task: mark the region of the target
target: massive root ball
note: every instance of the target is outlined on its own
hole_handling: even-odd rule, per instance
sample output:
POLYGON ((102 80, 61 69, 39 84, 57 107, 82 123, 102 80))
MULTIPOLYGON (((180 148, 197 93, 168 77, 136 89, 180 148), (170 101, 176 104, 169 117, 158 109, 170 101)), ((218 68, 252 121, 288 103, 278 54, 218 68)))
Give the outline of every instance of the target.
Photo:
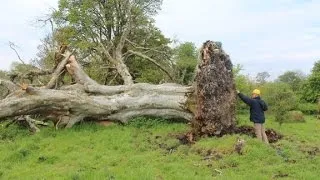
POLYGON ((221 49, 221 44, 212 41, 208 41, 203 44, 201 52, 201 62, 199 63, 196 78, 196 83, 197 105, 198 109, 192 124, 196 134, 201 136, 204 135, 214 135, 219 136, 232 131, 235 125, 235 107, 236 99, 235 86, 233 78, 231 61, 228 55, 221 49))

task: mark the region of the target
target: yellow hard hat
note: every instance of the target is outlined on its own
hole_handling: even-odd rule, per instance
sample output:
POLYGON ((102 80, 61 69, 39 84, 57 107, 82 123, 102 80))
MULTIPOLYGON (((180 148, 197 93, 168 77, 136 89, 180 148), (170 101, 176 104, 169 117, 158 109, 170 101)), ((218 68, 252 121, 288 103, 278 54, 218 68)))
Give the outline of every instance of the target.
POLYGON ((261 93, 260 90, 256 89, 254 89, 252 93, 253 94, 261 95, 259 94, 261 93))

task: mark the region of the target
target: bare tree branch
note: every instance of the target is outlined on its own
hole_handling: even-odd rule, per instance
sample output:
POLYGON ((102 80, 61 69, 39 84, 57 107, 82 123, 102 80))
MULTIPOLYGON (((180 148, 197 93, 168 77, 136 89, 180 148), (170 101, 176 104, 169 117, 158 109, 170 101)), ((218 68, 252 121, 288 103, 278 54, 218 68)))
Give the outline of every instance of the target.
POLYGON ((116 75, 109 81, 108 85, 111 85, 113 81, 117 78, 119 74, 117 72, 116 75))
POLYGON ((128 12, 127 15, 128 21, 127 19, 126 25, 123 32, 122 33, 122 37, 121 35, 120 41, 116 49, 117 52, 121 52, 121 51, 123 48, 126 40, 129 34, 131 29, 132 19, 131 15, 132 7, 131 2, 129 1, 126 8, 128 12))
POLYGON ((157 52, 162 54, 166 54, 166 52, 157 50, 157 49, 162 47, 164 46, 160 46, 153 48, 148 48, 140 46, 136 43, 133 42, 128 39, 125 40, 130 43, 133 47, 137 49, 141 49, 146 50, 144 53, 151 51, 157 52))
POLYGON ((40 130, 35 124, 36 120, 34 120, 34 119, 29 116, 31 115, 26 115, 24 120, 26 121, 33 132, 40 132, 40 130))
POLYGON ((49 21, 51 27, 51 31, 53 34, 54 30, 54 24, 51 16, 45 19, 39 19, 36 21, 43 23, 43 26, 46 26, 49 21))
POLYGON ((22 59, 19 54, 15 48, 17 47, 13 42, 9 41, 9 45, 11 49, 15 52, 18 58, 21 62, 22 64, 26 64, 22 59))

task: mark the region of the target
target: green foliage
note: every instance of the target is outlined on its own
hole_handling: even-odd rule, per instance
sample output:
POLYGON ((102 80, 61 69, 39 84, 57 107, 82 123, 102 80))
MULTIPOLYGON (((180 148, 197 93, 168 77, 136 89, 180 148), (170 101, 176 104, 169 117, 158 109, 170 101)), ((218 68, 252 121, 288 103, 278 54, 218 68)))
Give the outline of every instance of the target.
POLYGON ((288 71, 278 77, 277 81, 289 84, 291 88, 294 92, 296 92, 300 90, 306 78, 306 76, 302 73, 304 72, 298 71, 288 71))
POLYGON ((318 112, 318 105, 314 103, 299 103, 297 109, 305 114, 310 115, 316 115, 318 112))
POLYGON ((11 65, 10 71, 11 73, 24 74, 31 71, 32 70, 36 70, 36 68, 30 64, 24 64, 17 62, 13 62, 11 65))
POLYGON ((135 82, 140 83, 148 83, 157 84, 167 81, 164 79, 167 79, 162 72, 155 69, 145 69, 139 73, 139 76, 136 76, 135 81, 135 82))
POLYGON ((176 58, 176 62, 178 67, 184 69, 185 69, 189 68, 194 69, 197 62, 197 50, 195 45, 191 42, 186 42, 182 44, 175 48, 176 54, 175 53, 176 58))
MULTIPOLYGON (((116 77, 117 73, 114 69, 108 69, 106 65, 106 63, 96 59, 91 59, 89 63, 88 62, 86 66, 83 66, 83 68, 89 77, 93 79, 98 82, 98 83, 107 85, 107 82, 110 82, 110 80, 116 77)), ((115 79, 116 82, 119 79, 115 79)))
POLYGON ((269 83, 263 84, 265 85, 260 88, 263 95, 263 99, 267 102, 270 107, 270 108, 275 114, 276 121, 280 124, 282 124, 286 119, 285 114, 289 111, 294 110, 297 108, 298 104, 298 100, 295 94, 291 89, 289 85, 285 83, 281 83, 275 82, 273 83, 269 83))
POLYGON ((244 93, 245 94, 250 94, 254 87, 254 83, 253 81, 249 79, 249 77, 241 73, 242 70, 243 72, 243 66, 239 64, 237 64, 233 69, 233 73, 234 79, 236 86, 236 87, 239 91, 244 93))
MULTIPOLYGON (((238 64, 233 68, 233 72, 234 80, 236 85, 236 89, 240 91, 241 93, 246 94, 251 94, 251 92, 254 88, 254 82, 249 79, 249 77, 241 73, 242 69, 243 71, 243 66, 239 64, 238 64)), ((238 98, 237 104, 236 107, 239 112, 243 112, 247 110, 248 108, 246 104, 245 104, 238 98)))
POLYGON ((317 107, 318 111, 317 118, 320 119, 320 99, 317 104, 318 105, 318 109, 317 107))
POLYGON ((17 139, 21 138, 30 134, 28 130, 28 129, 22 127, 17 125, 12 125, 8 127, 6 127, 8 123, 7 122, 4 122, 0 123, 0 144, 2 140, 3 141, 13 141, 17 139))
POLYGON ((144 129, 145 128, 152 128, 156 127, 160 125, 169 125, 169 123, 173 123, 169 120, 168 120, 160 118, 142 117, 138 117, 134 118, 127 123, 126 126, 131 127, 140 128, 144 129))
POLYGON ((293 110, 297 108, 298 104, 298 99, 288 84, 284 83, 274 82, 270 82, 272 83, 267 83, 260 87, 259 88, 261 91, 263 99, 267 102, 270 107, 272 107, 272 110, 278 109, 278 106, 283 106, 280 108, 284 108, 287 111, 293 110))
POLYGON ((59 9, 52 14, 54 21, 58 27, 55 31, 54 38, 59 44, 68 44, 77 50, 79 59, 83 56, 87 60, 82 64, 86 64, 85 70, 93 74, 92 78, 105 84, 121 84, 122 80, 118 73, 114 67, 116 63, 113 61, 124 61, 135 82, 142 82, 157 83, 169 81, 168 75, 162 71, 152 62, 148 59, 129 53, 129 51, 133 51, 141 53, 151 58, 159 65, 171 73, 172 69, 170 58, 172 54, 171 49, 169 46, 170 40, 163 35, 159 29, 155 27, 153 18, 157 13, 162 3, 162 0, 149 0, 137 1, 115 0, 106 1, 78 0, 73 1, 69 0, 59 0, 59 9), (126 32, 129 27, 129 32, 123 47, 119 50, 120 39, 126 32), (95 69, 96 73, 91 71, 95 67, 100 67, 95 69), (129 20, 131 22, 128 28, 129 20))
POLYGON ((317 61, 314 65, 311 75, 308 77, 307 82, 303 85, 302 92, 302 99, 308 102, 313 103, 317 102, 320 96, 320 61, 317 61))
POLYGON ((21 84, 22 83, 26 83, 31 84, 35 86, 42 86, 44 82, 45 83, 47 82, 51 79, 47 76, 24 76, 28 73, 33 71, 35 72, 39 71, 38 67, 40 67, 44 69, 50 69, 43 66, 37 66, 35 61, 30 64, 24 64, 17 62, 13 62, 11 65, 10 72, 9 70, 8 74, 11 75, 13 74, 18 76, 14 77, 16 76, 11 76, 9 77, 13 79, 9 79, 14 81, 13 82, 21 84))
MULTIPOLYGON (((134 29, 130 35, 130 40, 136 44, 128 44, 128 49, 134 49, 134 51, 138 51, 153 59, 154 60, 171 74, 174 74, 173 71, 171 59, 173 52, 172 48, 169 47, 171 40, 165 37, 159 29, 155 27, 153 20, 143 20, 141 25, 133 27, 134 29), (137 49, 136 46, 141 46, 137 49)), ((135 82, 145 82, 149 83, 158 84, 162 82, 173 82, 166 73, 159 69, 160 68, 148 60, 144 58, 137 56, 129 56, 125 58, 125 62, 129 69, 131 75, 132 75, 135 82)))
POLYGON ((197 64, 197 49, 193 42, 186 42, 181 44, 174 49, 175 52, 173 57, 177 67, 177 75, 178 83, 185 84, 190 84, 193 80, 195 74, 195 68, 197 64))

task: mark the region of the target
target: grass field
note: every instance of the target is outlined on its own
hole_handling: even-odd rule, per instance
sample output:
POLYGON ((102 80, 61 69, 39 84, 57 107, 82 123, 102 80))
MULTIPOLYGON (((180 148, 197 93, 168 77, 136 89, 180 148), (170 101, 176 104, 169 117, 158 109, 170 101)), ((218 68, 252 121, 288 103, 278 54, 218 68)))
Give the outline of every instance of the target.
MULTIPOLYGON (((206 138, 202 139, 191 146, 180 144, 174 135, 188 131, 188 125, 180 123, 171 123, 161 120, 141 118, 126 126, 118 125, 112 125, 108 127, 103 127, 93 124, 83 124, 67 130, 54 130, 50 128, 43 129, 39 134, 31 135, 26 131, 13 126, 7 129, 0 125, 0 179, 134 179, 197 179, 201 180, 212 179, 319 179, 320 173, 320 121, 312 117, 306 117, 306 123, 295 123, 279 125, 273 121, 273 117, 269 116, 266 127, 275 129, 286 136, 274 145, 268 146, 248 136, 240 136, 247 141, 242 156, 234 152, 234 144, 239 135, 227 136, 220 138, 206 138)), ((247 115, 238 115, 240 124, 249 124, 247 115)))

